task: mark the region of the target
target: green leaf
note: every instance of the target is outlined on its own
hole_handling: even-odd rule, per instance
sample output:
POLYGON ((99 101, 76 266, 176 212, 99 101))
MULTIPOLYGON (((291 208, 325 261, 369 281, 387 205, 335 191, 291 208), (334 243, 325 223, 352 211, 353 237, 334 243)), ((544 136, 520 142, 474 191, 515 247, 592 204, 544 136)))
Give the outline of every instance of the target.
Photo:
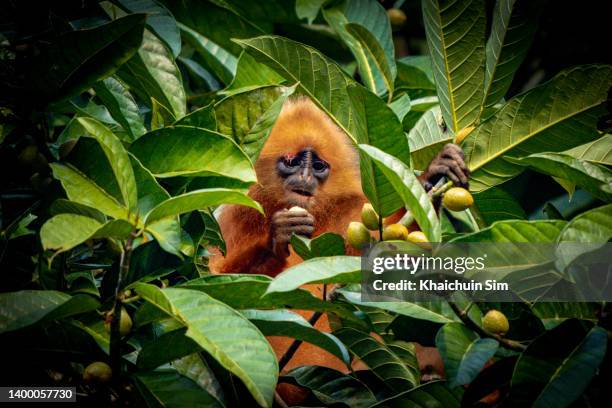
POLYGON ((142 164, 135 156, 129 153, 131 165, 134 171, 135 180, 138 187, 138 211, 141 216, 145 215, 153 208, 170 197, 167 191, 162 187, 160 185, 154 177, 142 164))
POLYGON ((470 189, 476 193, 499 184, 519 174, 523 168, 504 159, 506 155, 520 158, 535 153, 557 151, 562 151, 590 141, 599 136, 595 123, 605 110, 601 104, 606 98, 607 90, 612 84, 612 66, 600 65, 590 65, 573 68, 562 72, 550 81, 513 98, 493 115, 470 133, 462 143, 467 159, 466 163, 472 172, 470 182, 470 189))
POLYGON ((436 346, 440 352, 444 363, 446 378, 449 382, 450 388, 471 383, 482 370, 487 361, 492 358, 498 348, 499 344, 496 340, 487 338, 481 340, 476 334, 461 323, 447 323, 438 332, 436 336, 436 346))
POLYGON ((472 125, 479 115, 483 92, 485 51, 486 9, 483 0, 424 0, 422 4, 426 35, 443 117, 448 127, 455 133, 465 127, 472 125))
MULTIPOLYGON (((410 153, 401 124, 391 109, 381 100, 363 87, 357 85, 348 87, 348 93, 355 112, 359 130, 354 136, 359 143, 369 144, 395 157, 408 166, 410 162, 410 153)), ((376 166, 367 154, 360 152, 360 166, 363 192, 378 213, 384 217, 390 215, 402 207, 402 200, 394 188, 393 184, 388 180, 383 171, 376 166)))
POLYGON ((177 408, 187 406, 196 408, 223 407, 223 405, 191 379, 181 375, 174 370, 165 369, 147 372, 139 372, 132 375, 136 379, 135 384, 149 407, 158 407, 177 408))
POLYGON ((562 152, 577 159, 585 160, 591 162, 608 166, 612 166, 612 135, 606 134, 593 141, 562 152))
POLYGON ((277 36, 263 36, 244 40, 234 40, 258 61, 265 64, 273 69, 291 84, 299 83, 298 90, 310 97, 325 112, 352 138, 355 130, 355 114, 351 106, 346 87, 353 82, 336 63, 326 57, 314 48, 277 36))
POLYGON ((54 178, 60 181, 69 199, 81 204, 98 209, 103 213, 113 218, 120 219, 127 219, 127 209, 118 202, 115 198, 110 195, 82 173, 72 166, 58 163, 52 163, 51 166, 54 178))
POLYGON ((258 327, 259 330, 266 336, 283 336, 307 342, 317 346, 327 351, 337 357, 350 368, 350 360, 348 352, 342 343, 334 336, 328 333, 322 332, 312 326, 308 321, 298 314, 287 310, 259 310, 251 309, 241 311, 242 314, 258 327))
POLYGON ((68 32, 60 36, 48 46, 43 48, 38 56, 28 64, 28 78, 32 87, 41 91, 51 100, 57 100, 77 94, 87 89, 96 82, 114 73, 119 67, 133 56, 141 44, 146 16, 142 14, 133 14, 94 28, 68 32))
POLYGON ((258 329, 238 312, 202 292, 181 288, 169 288, 162 290, 152 285, 139 283, 135 287, 136 291, 146 300, 187 326, 187 336, 195 341, 226 369, 239 377, 260 405, 271 407, 278 374, 278 365, 272 348, 258 329), (240 343, 234 340, 240 337, 240 343))
POLYGON ((137 54, 124 65, 118 72, 120 79, 128 85, 141 99, 145 103, 149 104, 151 96, 171 110, 175 118, 182 118, 186 112, 186 96, 183 86, 180 72, 171 54, 162 42, 152 33, 145 31, 142 45, 137 54))
POLYGON ((540 1, 526 0, 497 0, 493 12, 491 32, 486 45, 486 62, 483 109, 485 112, 501 101, 510 87, 515 73, 525 58, 538 26, 537 21, 542 9, 540 1))
POLYGON ((78 121, 90 136, 97 140, 104 152, 110 164, 120 189, 124 205, 128 207, 130 211, 134 211, 137 204, 137 188, 133 171, 128 154, 120 140, 107 128, 96 120, 87 118, 79 118, 78 121))
POLYGON ((372 392, 359 380, 351 376, 329 368, 320 366, 303 366, 295 369, 280 378, 280 382, 288 382, 310 390, 319 401, 326 406, 336 406, 336 404, 342 404, 350 407, 361 408, 365 408, 370 406, 377 400, 372 392))
POLYGON ((578 302, 574 303, 566 302, 538 302, 531 307, 531 311, 540 319, 547 330, 553 329, 561 323, 568 319, 575 318, 583 320, 589 320, 596 324, 597 320, 597 306, 589 303, 578 302))
POLYGON ((94 219, 85 216, 73 214, 60 214, 51 218, 42 226, 40 231, 43 248, 46 250, 50 249, 59 252, 64 252, 90 239, 103 238, 107 238, 126 239, 134 228, 130 223, 124 220, 113 220, 103 224, 94 219))
POLYGON ((396 75, 395 54, 391 33, 391 29, 388 17, 383 7, 374 0, 352 0, 342 2, 335 6, 323 9, 323 15, 328 23, 341 38, 351 51, 357 61, 361 78, 367 88, 378 95, 393 94, 393 83, 396 75), (354 24, 360 26, 356 31, 351 31, 348 24, 354 24))
POLYGON ((143 119, 140 113, 139 108, 134 99, 127 89, 117 80, 113 77, 109 77, 93 85, 96 95, 106 107, 112 116, 123 128, 130 136, 132 141, 136 139, 146 132, 143 119))
POLYGON ((316 18, 321 8, 328 0, 296 0, 295 5, 295 11, 298 18, 301 19, 307 18, 308 24, 312 24, 316 18))
POLYGON ((156 130, 168 126, 176 121, 176 119, 170 110, 165 106, 152 97, 151 100, 151 131, 156 130))
POLYGON ((206 129, 213 131, 217 131, 217 120, 215 115, 215 111, 212 104, 196 109, 174 123, 175 126, 189 126, 206 129))
POLYGON ((461 407, 461 391, 458 387, 451 391, 443 381, 432 381, 408 391, 406 391, 381 401, 370 407, 389 408, 401 408, 405 407, 418 408, 440 407, 449 408, 457 408, 461 407))
POLYGON ((429 56, 408 56, 397 60, 397 76, 395 86, 397 92, 406 91, 413 100, 424 96, 435 95, 436 89, 435 80, 433 74, 431 59, 429 56))
POLYGON ((567 223, 557 238, 558 246, 556 251, 558 260, 557 261, 558 266, 563 269, 584 252, 595 250, 609 241, 612 237, 612 204, 608 204, 585 212, 577 216, 567 223), (576 243, 582 243, 585 245, 576 245, 576 243))
POLYGON ((180 328, 163 334, 156 338, 143 344, 142 348, 138 354, 137 363, 137 367, 141 370, 150 370, 177 359, 202 350, 202 348, 192 339, 186 335, 187 328, 180 328))
POLYGON ((402 122, 406 114, 410 111, 411 105, 410 97, 404 93, 399 97, 389 104, 389 106, 397 116, 400 122, 402 122))
POLYGON ((431 242, 439 242, 441 239, 441 230, 439 221, 434 207, 429 197, 412 171, 406 165, 396 158, 372 146, 361 144, 359 146, 360 150, 366 153, 382 171, 401 198, 404 204, 410 208, 420 228, 431 242))
POLYGON ((202 291, 235 309, 247 309, 251 308, 264 309, 272 309, 290 307, 294 309, 319 311, 329 313, 334 313, 348 319, 353 317, 351 310, 341 305, 325 301, 302 289, 297 289, 286 292, 271 293, 264 296, 272 280, 270 277, 259 275, 224 274, 220 275, 212 275, 185 282, 184 287, 202 291))
POLYGON ((215 189, 206 189, 193 191, 173 197, 163 202, 156 206, 146 215, 144 220, 145 224, 150 224, 163 218, 178 215, 207 207, 223 204, 233 204, 244 205, 253 208, 262 213, 263 210, 259 203, 253 200, 244 193, 228 189, 217 188, 215 189))
POLYGON ((395 391, 400 392, 415 387, 419 382, 419 378, 414 376, 414 372, 407 367, 401 359, 384 344, 376 340, 368 334, 351 328, 342 328, 334 333, 347 347, 352 353, 370 368, 375 375, 389 387, 395 391))
POLYGON ((527 218, 526 213, 514 197, 505 191, 499 188, 491 188, 480 193, 474 194, 474 198, 479 214, 487 224, 491 224, 497 221, 509 219, 519 219, 523 220, 527 218))
POLYGON ((147 25, 167 46, 171 50, 174 57, 179 55, 181 48, 181 36, 175 19, 168 9, 156 0, 118 0, 120 6, 131 13, 147 13, 147 25))
POLYGON ((220 94, 226 96, 230 96, 263 87, 280 85, 284 81, 283 78, 267 66, 258 62, 248 53, 243 51, 240 55, 237 64, 236 73, 232 81, 220 94))
POLYGON ((270 87, 260 88, 228 97, 218 103, 215 108, 220 133, 231 136, 236 143, 244 150, 252 162, 256 162, 260 152, 268 138, 274 124, 280 113, 284 103, 295 90, 295 86, 291 87, 270 87))
POLYGON ((70 300, 70 296, 62 292, 47 290, 43 291, 27 290, 22 291, 4 293, 0 294, 0 333, 17 330, 34 324, 70 300))
POLYGON ((190 44, 197 52, 201 54, 204 59, 210 67, 213 73, 226 84, 230 84, 235 75, 238 62, 237 58, 221 46, 210 39, 183 24, 179 24, 182 36, 186 42, 190 44))
POLYGON ((446 128, 443 121, 441 111, 439 106, 435 106, 427 111, 419 118, 414 127, 411 128, 408 134, 408 138, 412 161, 413 168, 419 170, 425 170, 429 164, 437 155, 445 144, 453 142, 453 135, 446 128))
POLYGON ((394 60, 388 60, 381 45, 371 32, 362 25, 355 23, 347 23, 344 27, 350 35, 354 37, 362 48, 369 66, 360 68, 360 74, 366 69, 378 72, 370 75, 373 77, 377 75, 381 77, 385 87, 381 89, 370 88, 370 90, 380 95, 385 93, 389 95, 388 100, 392 99, 394 88, 394 83, 396 71, 394 60))
POLYGON ((318 257, 337 256, 345 254, 345 246, 344 239, 339 235, 332 233, 324 233, 312 239, 311 239, 298 235, 293 235, 290 242, 292 247, 297 254, 304 260, 318 257))
POLYGON ((249 158, 230 138, 221 134, 210 130, 188 126, 171 126, 147 133, 133 143, 130 148, 130 152, 136 156, 146 168, 157 177, 171 177, 183 175, 219 175, 237 179, 248 182, 256 181, 256 176, 249 158))
POLYGON ((106 222, 106 218, 104 214, 96 209, 76 202, 64 199, 56 199, 51 205, 49 212, 51 216, 56 215, 64 213, 68 213, 72 214, 83 215, 95 219, 101 223, 106 222))
POLYGON ((316 283, 356 283, 360 282, 361 276, 361 261, 360 257, 350 256, 334 256, 332 257, 314 258, 303 262, 287 269, 279 274, 270 284, 266 291, 266 295, 277 292, 286 292, 294 290, 305 284, 316 283))
POLYGON ((568 155, 556 153, 540 153, 517 159, 506 157, 507 161, 523 166, 527 166, 532 169, 545 174, 555 177, 570 180, 577 185, 589 192, 594 196, 608 202, 612 201, 612 191, 609 189, 612 184, 612 172, 606 167, 594 164, 574 158, 568 155))
POLYGON ((605 330, 575 319, 571 319, 564 322, 552 330, 545 333, 530 344, 524 352, 520 355, 515 367, 511 382, 510 403, 514 406, 524 406, 528 405, 533 407, 568 406, 581 395, 595 375, 604 357, 606 351, 607 335, 605 330))

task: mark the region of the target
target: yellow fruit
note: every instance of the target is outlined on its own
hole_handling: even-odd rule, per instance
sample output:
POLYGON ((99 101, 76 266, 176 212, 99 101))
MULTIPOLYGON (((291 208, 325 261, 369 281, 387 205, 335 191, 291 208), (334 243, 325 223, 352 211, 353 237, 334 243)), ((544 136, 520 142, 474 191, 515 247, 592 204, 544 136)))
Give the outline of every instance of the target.
POLYGON ((509 322, 505 315, 499 311, 495 310, 491 310, 486 313, 483 319, 483 327, 486 331, 503 336, 508 332, 509 328, 509 322))
POLYGON ((392 8, 387 10, 388 17, 393 28, 398 28, 402 27, 405 23, 407 19, 407 17, 405 13, 400 9, 394 8, 392 8))
POLYGON ((463 128, 456 133, 454 144, 459 144, 473 131, 474 127, 475 126, 470 126, 463 128))
POLYGON ((109 381, 112 377, 112 371, 111 367, 107 364, 103 362, 98 361, 90 364, 85 369, 83 373, 83 381, 90 383, 94 382, 97 383, 105 383, 109 381))
MULTIPOLYGON (((132 325, 132 321, 130 316, 124 307, 121 308, 120 323, 120 333, 121 337, 126 336, 131 331, 132 325)), ((108 332, 111 332, 112 313, 108 313, 105 322, 105 327, 108 332)))
POLYGON ((428 250, 432 249, 432 246, 425 234, 421 231, 413 231, 408 235, 407 240, 416 244, 423 248, 428 250))
POLYGON ((367 229, 374 231, 378 230, 379 226, 379 216, 376 212, 373 207, 370 203, 365 203, 362 208, 361 217, 362 222, 367 229))
POLYGON ((444 193, 443 200, 443 205, 450 210, 455 211, 462 211, 473 205, 474 200, 471 194, 466 189, 458 187, 453 187, 444 193))
POLYGON ((358 222, 351 222, 348 227, 347 232, 347 239, 351 246, 357 249, 361 249, 362 247, 370 242, 370 234, 368 230, 362 223, 358 222))
POLYGON ((392 224, 388 226, 383 230, 383 241, 396 240, 401 240, 405 241, 408 237, 408 229, 404 225, 400 224, 392 224))

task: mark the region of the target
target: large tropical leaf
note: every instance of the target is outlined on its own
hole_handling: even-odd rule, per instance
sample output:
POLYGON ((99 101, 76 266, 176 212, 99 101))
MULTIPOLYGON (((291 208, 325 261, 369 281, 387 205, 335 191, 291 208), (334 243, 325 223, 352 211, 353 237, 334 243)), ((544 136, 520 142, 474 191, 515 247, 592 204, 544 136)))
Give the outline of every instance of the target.
POLYGON ((490 225, 496 221, 511 219, 523 220, 527 218, 525 211, 514 197, 505 191, 499 188, 492 188, 474 195, 475 204, 481 217, 485 223, 490 225))
POLYGON ((250 160, 242 150, 228 137, 219 133, 206 129, 189 126, 170 126, 145 134, 130 146, 130 152, 136 156, 144 166, 148 169, 157 177, 169 177, 185 175, 218 175, 233 178, 247 182, 252 182, 256 180, 256 176, 250 160))
POLYGON ((393 82, 396 75, 395 56, 391 33, 391 29, 388 17, 383 7, 374 0, 346 0, 323 10, 323 14, 327 22, 338 34, 354 55, 359 67, 359 71, 363 82, 369 90, 379 95, 392 94, 393 90, 393 82))
POLYGON ((485 49, 484 41, 486 26, 486 17, 484 1, 480 0, 423 0, 422 5, 426 34, 443 117, 448 127, 455 133, 473 123, 479 115, 483 92, 485 49))
POLYGON ((71 299, 69 295, 61 292, 48 290, 43 291, 26 290, 22 291, 4 293, 0 294, 0 333, 11 331, 26 327, 39 321, 47 315, 63 305, 71 299))
POLYGON ((589 192, 594 196, 608 202, 612 202, 612 171, 605 167, 585 161, 573 158, 572 156, 556 153, 536 153, 520 159, 507 158, 507 160, 513 163, 528 167, 542 173, 555 177, 568 180, 589 192))
POLYGON ((222 408, 222 404, 194 381, 180 374, 176 370, 166 369, 153 371, 145 371, 136 373, 132 376, 136 379, 135 384, 149 407, 160 407, 177 408, 187 406, 198 408, 222 408))
POLYGON ((593 141, 562 152, 564 153, 578 159, 589 161, 591 162, 608 166, 612 166, 612 134, 606 134, 601 137, 593 141))
POLYGON ((131 58, 138 49, 142 40, 146 14, 133 14, 94 28, 69 32, 62 35, 49 45, 43 48, 40 54, 28 64, 30 86, 40 91, 50 100, 55 100, 76 94, 88 88, 94 83, 112 74, 124 63, 131 58))
POLYGON ((411 99, 416 99, 424 96, 435 95, 436 89, 435 80, 433 74, 431 59, 429 56, 408 56, 397 60, 397 74, 395 86, 397 94, 402 91, 407 92, 411 99))
POLYGON ((240 378, 258 403, 263 406, 271 406, 278 373, 278 366, 274 352, 265 338, 256 327, 238 312, 200 291, 178 288, 169 288, 162 290, 153 285, 137 284, 134 288, 145 300, 176 319, 187 327, 186 335, 192 339, 212 356, 222 366, 240 378), (240 343, 234 340, 240 338, 240 343))
POLYGON ((436 336, 436 345, 441 354, 444 363, 446 378, 449 382, 449 387, 454 387, 458 385, 463 385, 471 383, 482 370, 485 364, 495 353, 499 345, 496 340, 486 338, 482 339, 471 330, 461 323, 448 323, 439 330, 436 336))
POLYGON ((258 62, 249 54, 243 51, 238 60, 236 69, 236 73, 231 83, 219 93, 223 95, 229 96, 244 92, 250 91, 261 87, 274 86, 281 84, 283 82, 283 78, 267 66, 258 62))
POLYGON ((102 101, 112 116, 123 128, 130 136, 133 141, 146 132, 142 117, 140 113, 139 108, 134 99, 127 89, 118 80, 113 77, 109 77, 101 81, 94 85, 94 89, 98 98, 102 101))
POLYGON ((176 119, 180 118, 186 114, 186 97, 180 72, 170 52, 161 41, 152 33, 145 31, 142 44, 137 54, 132 57, 118 72, 118 76, 139 96, 144 103, 149 105, 152 97, 171 111, 176 119))
POLYGON ((511 84, 516 71, 523 61, 529 49, 532 40, 538 26, 537 22, 541 9, 541 2, 530 0, 497 0, 495 5, 491 30, 486 46, 486 64, 484 90, 483 110, 491 109, 494 105, 502 101, 511 84))
POLYGON ((607 335, 604 329, 585 322, 574 319, 570 319, 533 341, 519 357, 511 381, 510 402, 512 406, 555 407, 568 406, 580 396, 595 374, 604 357, 606 351, 607 335))
POLYGON ((419 170, 425 170, 431 161, 440 151, 445 144, 453 142, 453 136, 444 125, 439 106, 435 106, 424 113, 408 133, 408 139, 413 168, 419 170))
POLYGON ((384 174, 400 197, 405 205, 410 208, 420 228, 431 242, 439 242, 441 239, 441 230, 439 221, 434 207, 429 197, 416 177, 411 169, 396 158, 372 146, 361 144, 359 146, 360 150, 367 154, 384 174))
POLYGON ((427 408, 431 407, 442 408, 457 408, 461 407, 461 398, 462 392, 460 388, 456 388, 451 391, 447 385, 441 381, 432 381, 408 391, 403 392, 399 394, 383 400, 371 407, 375 407, 384 408, 401 408, 405 407, 416 408, 427 408))
POLYGON ((533 153, 562 151, 590 141, 599 136, 596 126, 597 121, 604 111, 601 105, 606 98, 607 90, 612 84, 612 66, 602 65, 590 65, 577 67, 564 71, 548 82, 512 99, 493 115, 470 133, 462 144, 471 171, 470 190, 478 192, 499 184, 515 176, 522 171, 522 167, 508 162, 503 156, 523 157, 533 153))

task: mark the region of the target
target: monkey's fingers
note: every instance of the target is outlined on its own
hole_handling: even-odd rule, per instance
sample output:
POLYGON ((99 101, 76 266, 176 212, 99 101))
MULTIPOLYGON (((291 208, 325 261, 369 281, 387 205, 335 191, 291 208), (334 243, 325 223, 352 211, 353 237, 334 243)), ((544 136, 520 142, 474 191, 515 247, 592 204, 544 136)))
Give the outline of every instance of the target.
POLYGON ((464 173, 469 177, 469 170, 465 162, 465 157, 464 153, 457 145, 451 144, 447 144, 445 148, 442 153, 442 158, 447 159, 454 160, 459 166, 464 173))
POLYGON ((283 214, 283 215, 277 217, 273 220, 273 224, 279 227, 286 227, 300 225, 314 225, 314 217, 309 214, 301 214, 297 215, 293 214, 286 214, 288 215, 283 214))

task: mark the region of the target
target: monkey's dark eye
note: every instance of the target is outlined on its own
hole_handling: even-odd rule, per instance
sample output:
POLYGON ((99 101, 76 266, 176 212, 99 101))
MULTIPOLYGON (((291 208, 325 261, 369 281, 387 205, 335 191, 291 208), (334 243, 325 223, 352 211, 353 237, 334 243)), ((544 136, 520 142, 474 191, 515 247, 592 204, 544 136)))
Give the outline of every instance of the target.
POLYGON ((322 161, 315 161, 313 164, 313 169, 318 172, 320 172, 325 170, 328 168, 328 164, 326 162, 322 161))
POLYGON ((296 167, 300 165, 300 160, 298 157, 294 157, 292 158, 284 158, 283 160, 283 164, 287 167, 291 168, 292 167, 296 167))

